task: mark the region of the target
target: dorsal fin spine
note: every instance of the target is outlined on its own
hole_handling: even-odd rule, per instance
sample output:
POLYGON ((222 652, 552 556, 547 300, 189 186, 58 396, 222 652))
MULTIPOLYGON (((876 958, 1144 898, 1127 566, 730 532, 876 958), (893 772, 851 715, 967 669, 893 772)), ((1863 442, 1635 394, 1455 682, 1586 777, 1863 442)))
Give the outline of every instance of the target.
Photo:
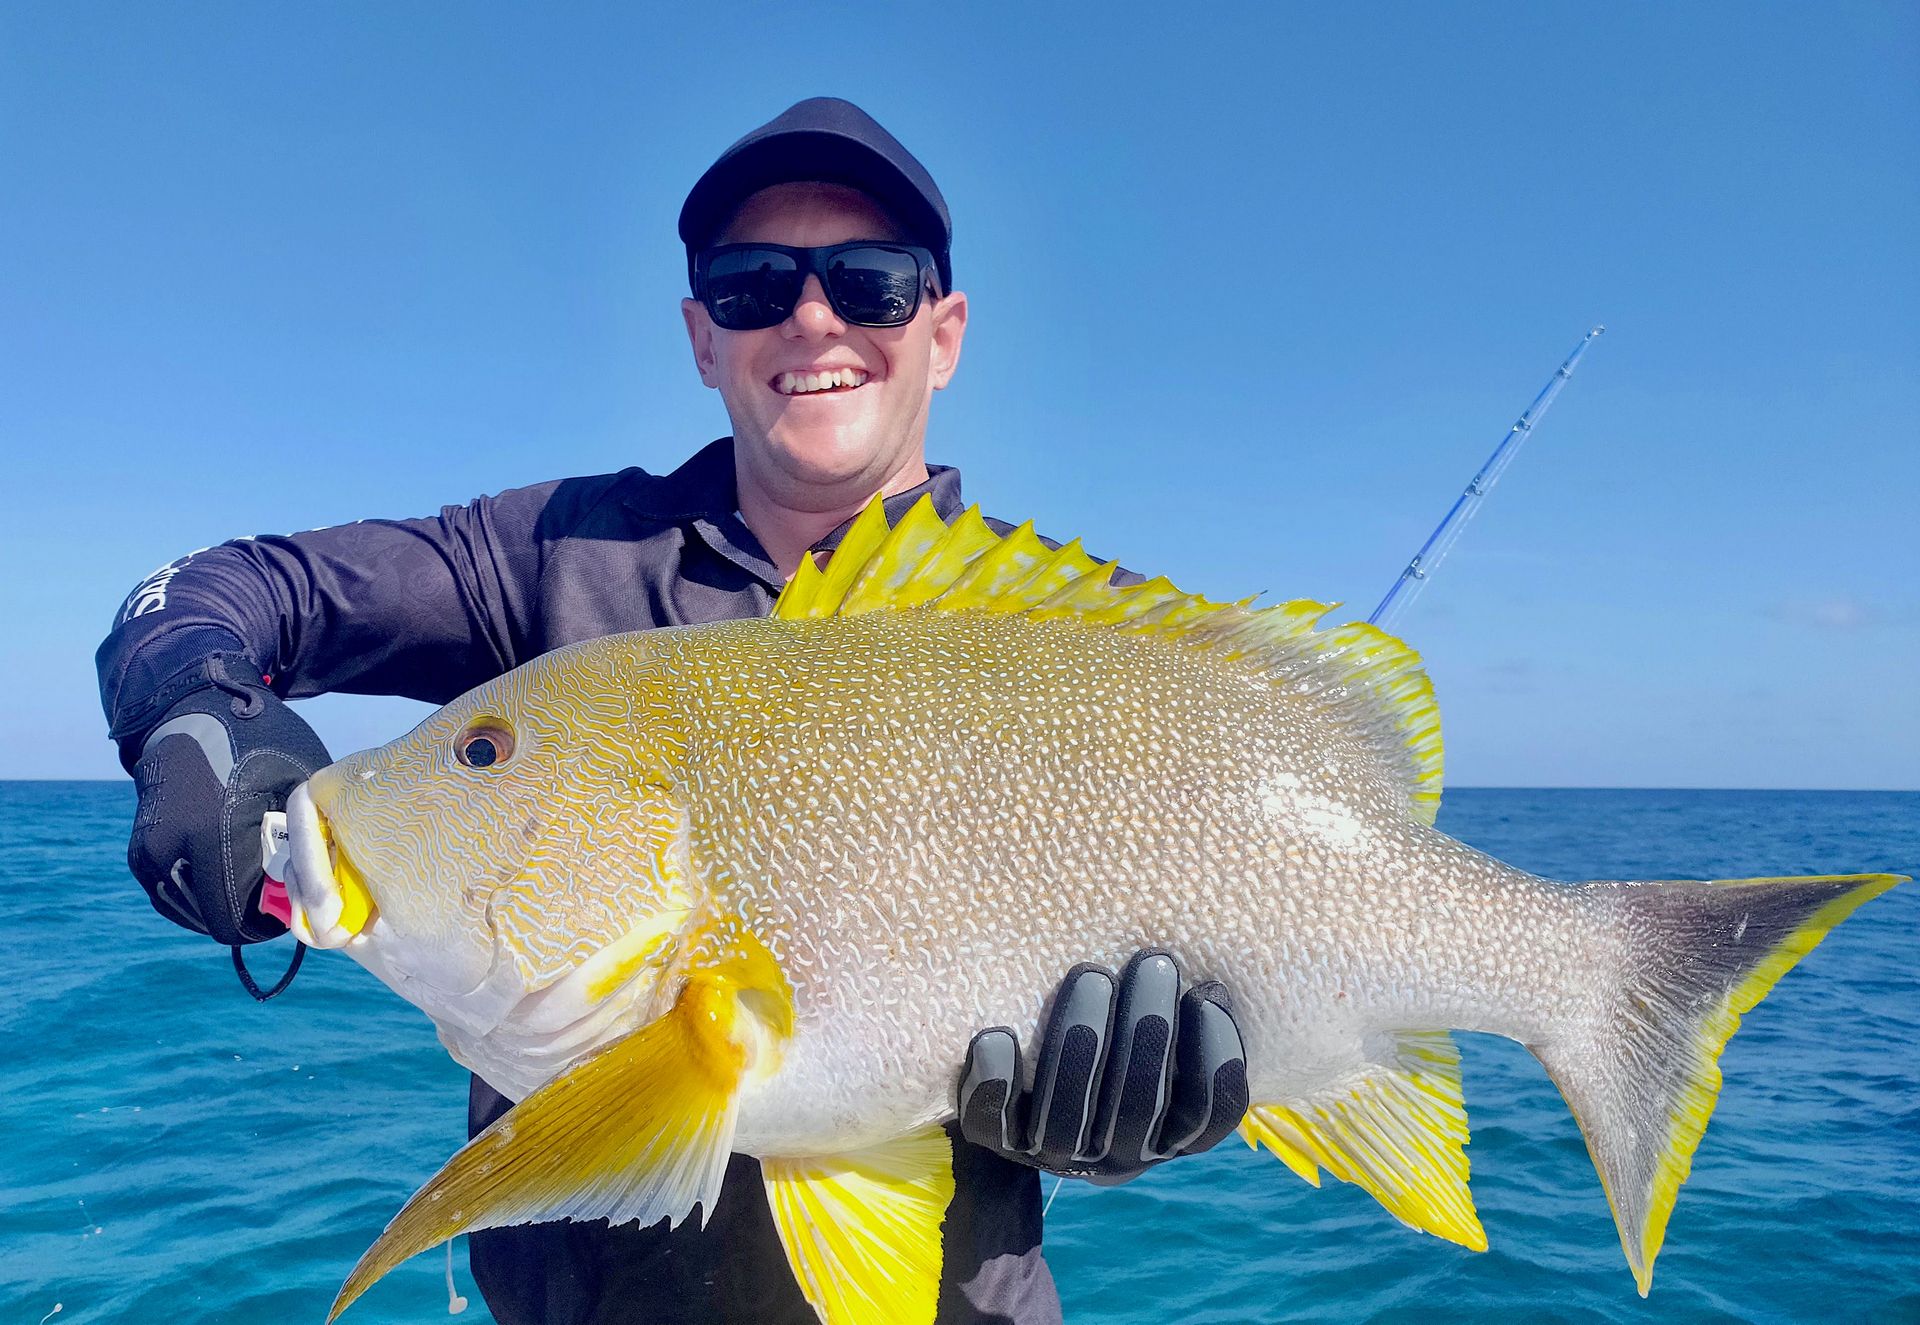
POLYGON ((1022 578, 1047 551, 1034 532, 1031 522, 1026 522, 1002 538, 967 568, 940 598, 941 605, 949 610, 961 610, 977 606, 983 607, 997 598, 1002 591, 1022 578))
POLYGON ((930 498, 922 496, 885 537, 874 552, 857 571, 847 593, 841 613, 852 615, 874 610, 917 605, 940 592, 930 575, 916 580, 916 572, 950 531, 933 508, 930 498))
POLYGON ((790 578, 773 608, 772 615, 778 619, 805 619, 815 615, 815 607, 825 578, 812 552, 803 555, 794 575, 790 578))

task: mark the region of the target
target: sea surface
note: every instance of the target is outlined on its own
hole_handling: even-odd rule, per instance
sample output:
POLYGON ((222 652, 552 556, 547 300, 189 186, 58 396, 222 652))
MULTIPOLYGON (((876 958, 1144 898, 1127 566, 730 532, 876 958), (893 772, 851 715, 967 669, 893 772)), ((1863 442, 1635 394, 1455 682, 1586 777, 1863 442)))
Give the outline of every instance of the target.
MULTIPOLYGON (((1463 1036, 1473 1184, 1492 1250, 1476 1255, 1400 1226, 1361 1192, 1331 1180, 1319 1191, 1235 1140, 1115 1190, 1066 1183, 1048 1215, 1047 1244, 1071 1322, 1477 1321, 1920 1321, 1920 885, 1907 885, 1859 911, 1752 1013, 1722 1059, 1727 1083, 1670 1226, 1649 1302, 1637 1297, 1584 1145, 1552 1085, 1524 1049, 1484 1036, 1463 1036)), ((0 783, 0 1306, 0 1322, 319 1322, 346 1271, 401 1203, 464 1140, 464 1075, 439 1049, 425 1020, 339 954, 315 953, 286 996, 258 1006, 241 992, 225 953, 160 921, 124 870, 132 787, 113 783, 0 783)), ((1558 878, 1656 878, 1920 870, 1920 793, 1463 790, 1449 791, 1440 827, 1517 865, 1558 878)), ((446 1319, 445 1258, 420 1255, 376 1286, 346 1318, 359 1324, 446 1319)), ((489 1319, 464 1265, 464 1241, 452 1264, 467 1323, 489 1319)), ((251 950, 265 983, 288 954, 285 942, 251 950)))

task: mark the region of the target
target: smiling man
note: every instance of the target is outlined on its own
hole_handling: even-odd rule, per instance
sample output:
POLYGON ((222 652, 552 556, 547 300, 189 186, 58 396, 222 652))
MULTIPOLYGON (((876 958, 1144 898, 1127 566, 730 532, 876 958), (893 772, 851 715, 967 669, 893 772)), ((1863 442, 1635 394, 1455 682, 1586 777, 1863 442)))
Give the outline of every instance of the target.
MULTIPOLYGON (((228 945, 250 991, 240 946, 277 937, 284 927, 259 909, 261 817, 329 758, 319 739, 282 700, 331 691, 395 694, 440 703, 560 645, 616 632, 764 615, 807 548, 830 549, 875 492, 895 519, 924 494, 947 519, 962 511, 959 473, 924 458, 930 399, 954 378, 967 325, 967 299, 953 287, 949 209, 924 167, 864 112, 842 100, 804 101, 728 148, 693 187, 679 220, 693 293, 682 309, 700 380, 721 393, 733 431, 664 477, 636 469, 512 490, 417 520, 384 520, 225 544, 178 559, 134 588, 98 656, 104 706, 140 795, 128 863, 162 915, 228 945)), ((944 1224, 940 1320, 1058 1321, 1059 1301, 1040 1250, 1039 1169, 1120 1182, 1165 1159, 1206 1149, 1232 1129, 1247 1105, 1243 1052, 1221 988, 1184 988, 1171 958, 1148 950, 1119 973, 1087 965, 1065 973, 1030 1073, 1007 1029, 984 1027, 956 1072, 955 1195, 944 1224)), ((536 1322, 813 1321, 779 1245, 753 1159, 735 1155, 712 1217, 676 1229, 560 1223, 483 1231, 470 1238, 473 1274, 502 1325, 536 1322)), ((475 1076, 469 1126, 477 1132, 512 1102, 475 1076)))
MULTIPOLYGON (((846 184, 795 180, 769 185, 748 195, 712 244, 693 249, 692 279, 697 295, 681 305, 701 380, 721 392, 733 425, 734 470, 741 514, 782 574, 791 574, 802 554, 852 517, 875 492, 891 495, 929 482, 924 442, 932 393, 947 386, 957 367, 968 314, 964 293, 940 293, 942 264, 930 249, 918 246, 873 198, 846 184), (819 271, 804 270, 809 252, 820 254, 819 271)), ((700 235, 698 190, 681 225, 683 234, 700 235)))

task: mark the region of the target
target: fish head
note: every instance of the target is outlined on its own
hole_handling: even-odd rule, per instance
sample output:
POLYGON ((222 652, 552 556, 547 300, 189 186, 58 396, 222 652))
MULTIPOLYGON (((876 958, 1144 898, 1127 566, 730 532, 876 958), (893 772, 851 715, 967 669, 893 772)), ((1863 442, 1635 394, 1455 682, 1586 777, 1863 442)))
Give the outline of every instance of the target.
POLYGON ((629 635, 550 653, 449 703, 398 740, 332 763, 297 789, 288 806, 292 927, 297 937, 317 947, 342 949, 435 1019, 447 1037, 562 1032, 620 992, 631 1004, 671 956, 672 942, 697 909, 687 858, 687 818, 678 796, 677 752, 662 686, 643 664, 648 647, 629 635))

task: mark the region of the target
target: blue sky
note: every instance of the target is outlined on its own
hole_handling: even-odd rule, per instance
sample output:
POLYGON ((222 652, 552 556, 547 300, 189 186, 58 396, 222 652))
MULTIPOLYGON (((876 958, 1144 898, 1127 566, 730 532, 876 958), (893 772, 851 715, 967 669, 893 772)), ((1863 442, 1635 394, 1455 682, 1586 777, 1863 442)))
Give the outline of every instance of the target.
MULTIPOLYGON (((0 426, 4 441, 0 777, 118 776, 95 703, 90 655, 120 595, 153 565, 220 538, 428 510, 515 484, 636 464, 664 470, 727 427, 717 397, 697 384, 676 309, 684 271, 672 224, 687 185, 726 143, 802 96, 832 92, 862 102, 927 162, 954 207, 957 275, 974 309, 961 376, 935 407, 929 446, 986 506, 1202 592, 1343 598, 1364 615, 1523 405, 1590 323, 1610 330, 1400 631, 1427 656, 1445 712, 1450 781, 1466 784, 1919 788, 1920 502, 1920 11, 1905 5, 1212 6, 1173 23, 1152 11, 936 6, 702 6, 697 24, 618 5, 10 6, 0 11, 0 426)), ((306 707, 336 752, 396 735, 421 710, 401 702, 327 698, 306 707)))

